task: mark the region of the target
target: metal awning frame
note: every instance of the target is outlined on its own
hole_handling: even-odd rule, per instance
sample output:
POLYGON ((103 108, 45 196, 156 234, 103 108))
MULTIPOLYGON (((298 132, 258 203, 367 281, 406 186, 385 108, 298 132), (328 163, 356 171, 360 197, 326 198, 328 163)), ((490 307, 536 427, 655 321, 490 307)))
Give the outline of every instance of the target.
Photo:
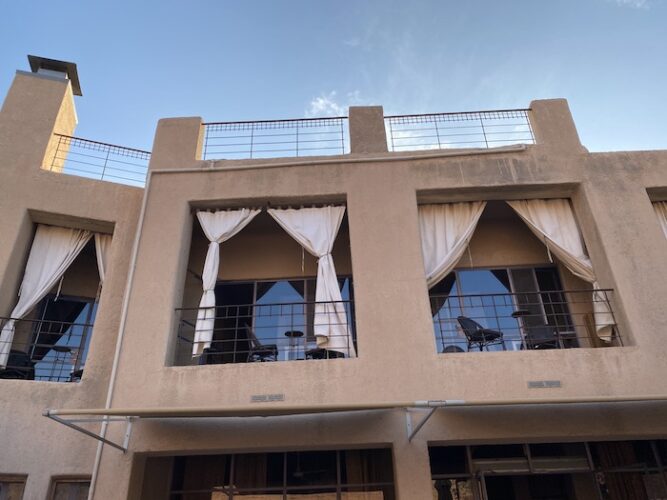
POLYGON ((508 400, 486 400, 478 401, 456 400, 426 400, 383 403, 328 404, 316 406, 291 405, 263 403, 240 407, 156 408, 56 409, 48 409, 43 412, 44 416, 115 448, 125 453, 128 449, 133 423, 140 419, 199 418, 268 417, 315 414, 401 409, 405 410, 407 439, 410 443, 438 409, 472 407, 561 405, 566 404, 599 404, 645 402, 667 402, 667 394, 638 396, 608 396, 564 398, 539 398, 508 400), (114 442, 79 425, 83 423, 125 423, 125 432, 122 444, 114 442), (426 414, 414 425, 412 419, 413 410, 428 410, 426 414))
POLYGON ((66 419, 56 415, 50 414, 47 409, 43 415, 65 426, 73 429, 97 440, 103 443, 122 451, 123 453, 127 452, 131 435, 133 421, 139 418, 134 416, 117 417, 101 416, 85 418, 80 418, 66 419), (123 442, 120 444, 110 440, 103 436, 89 430, 77 424, 82 423, 103 423, 105 422, 109 423, 116 422, 123 422, 126 424, 123 442))

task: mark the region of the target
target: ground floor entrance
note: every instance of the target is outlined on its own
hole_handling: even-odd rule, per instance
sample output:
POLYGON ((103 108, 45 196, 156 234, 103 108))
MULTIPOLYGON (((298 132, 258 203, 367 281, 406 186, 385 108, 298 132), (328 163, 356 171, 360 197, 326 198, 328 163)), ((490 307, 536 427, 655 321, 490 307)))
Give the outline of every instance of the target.
POLYGON ((231 499, 254 500, 300 499, 307 500, 395 500, 391 449, 382 449, 303 451, 209 455, 197 455, 151 458, 147 459, 142 498, 178 500, 226 500, 231 499))
POLYGON ((429 455, 433 485, 433 498, 439 500, 667 500, 667 440, 622 441, 461 446, 429 446, 429 455))

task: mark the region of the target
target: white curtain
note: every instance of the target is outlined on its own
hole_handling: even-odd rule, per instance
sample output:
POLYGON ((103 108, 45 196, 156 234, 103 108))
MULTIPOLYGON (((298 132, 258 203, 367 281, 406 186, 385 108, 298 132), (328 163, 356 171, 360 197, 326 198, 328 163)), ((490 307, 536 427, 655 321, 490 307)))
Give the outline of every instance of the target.
POLYGON ((27 263, 22 283, 19 292, 19 299, 11 314, 11 318, 4 326, 0 334, 0 367, 6 366, 12 343, 15 329, 15 319, 20 319, 30 312, 58 281, 76 258, 93 235, 89 231, 51 226, 43 225, 38 225, 27 263))
POLYGON ((356 353, 348 327, 347 317, 340 290, 331 251, 345 212, 345 206, 327 206, 319 208, 281 209, 269 209, 268 212, 279 224, 289 234, 310 253, 318 258, 318 269, 316 286, 314 332, 319 347, 344 353, 349 357, 355 357, 356 353))
POLYGON ((418 206, 418 212, 423 260, 428 288, 433 287, 452 270, 460 259, 468 245, 481 215, 486 205, 484 201, 426 205, 418 206))
POLYGON ((507 202, 527 224, 534 234, 544 242, 550 252, 556 255, 573 274, 585 281, 593 284, 593 301, 595 321, 597 333, 602 340, 611 341, 615 322, 606 295, 601 292, 594 273, 592 264, 586 252, 582 236, 569 201, 565 199, 534 199, 511 201, 507 202))
POLYGON ((198 212, 197 217, 204 232, 210 243, 208 249, 202 274, 203 292, 199 307, 195 330, 195 334, 192 355, 196 356, 202 354, 204 349, 210 347, 213 334, 215 319, 215 308, 216 304, 214 291, 219 269, 219 245, 232 237, 242 230, 260 211, 253 209, 245 209, 211 212, 198 212))
POLYGON ((96 233, 94 236, 96 251, 96 255, 98 270, 100 281, 100 286, 102 285, 105 279, 107 268, 109 250, 112 238, 111 235, 96 233))
POLYGON ((658 202, 654 202, 653 205, 656 215, 657 216, 664 234, 667 238, 667 201, 660 201, 658 202))

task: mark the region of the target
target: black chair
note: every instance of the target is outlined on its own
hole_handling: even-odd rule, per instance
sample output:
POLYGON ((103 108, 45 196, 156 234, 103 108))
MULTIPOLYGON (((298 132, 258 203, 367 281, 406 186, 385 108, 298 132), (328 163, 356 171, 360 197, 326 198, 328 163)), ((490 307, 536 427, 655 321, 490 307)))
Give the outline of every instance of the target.
POLYGON ((537 350, 562 348, 562 344, 557 329, 551 326, 545 324, 543 325, 538 325, 525 327, 524 333, 525 335, 525 344, 527 349, 532 349, 537 350))
POLYGON ((249 343, 249 348, 247 362, 255 362, 278 361, 278 348, 276 344, 262 344, 260 340, 256 336, 252 328, 248 325, 245 326, 249 343))
POLYGON ((477 345, 480 351, 492 344, 502 344, 504 350, 504 345, 502 341, 503 334, 502 332, 485 328, 474 320, 464 316, 458 316, 457 319, 467 339, 467 350, 470 351, 472 345, 477 345))
POLYGON ((344 358, 345 354, 341 352, 337 351, 324 349, 320 348, 314 348, 306 352, 306 359, 327 359, 344 358))
POLYGON ((11 350, 7 362, 6 368, 0 371, 0 379, 11 379, 34 380, 35 373, 34 368, 35 363, 30 358, 28 354, 21 351, 11 350))

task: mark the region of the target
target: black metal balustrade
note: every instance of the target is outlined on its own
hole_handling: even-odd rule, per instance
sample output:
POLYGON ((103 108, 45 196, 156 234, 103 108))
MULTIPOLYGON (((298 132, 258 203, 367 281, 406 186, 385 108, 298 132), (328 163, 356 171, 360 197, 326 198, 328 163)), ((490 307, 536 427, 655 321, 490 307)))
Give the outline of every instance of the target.
POLYGON ((489 148, 515 144, 534 144, 535 140, 528 116, 528 109, 514 109, 510 110, 426 114, 385 116, 385 126, 387 134, 389 150, 393 152, 438 149, 479 148, 489 148))
POLYGON ((564 290, 516 293, 465 295, 430 295, 432 317, 438 351, 444 353, 473 351, 534 350, 623 345, 615 322, 610 300, 612 289, 603 289, 594 294, 589 290, 564 290), (605 325, 612 333, 612 342, 604 342, 599 339, 597 329, 605 325), (605 314, 594 314, 594 308, 607 307, 605 314))
POLYGON ((354 356, 356 349, 353 301, 335 302, 312 302, 230 305, 223 305, 208 309, 214 314, 211 346, 203 348, 203 354, 192 356, 198 314, 205 309, 191 308, 177 309, 178 331, 175 365, 242 363, 328 359, 354 356), (315 323, 326 326, 329 331, 329 347, 321 348, 317 345, 315 334, 315 323))
POLYGON ((48 167, 50 171, 76 175, 82 177, 144 187, 151 153, 147 151, 119 146, 81 138, 58 134, 54 134, 57 139, 56 147, 48 167))
POLYGON ((312 118, 277 120, 222 122, 204 123, 205 133, 203 151, 203 159, 241 159, 312 156, 345 154, 349 152, 347 143, 348 131, 348 117, 332 117, 330 118, 312 118))
MULTIPOLYGON (((15 323, 15 332, 6 368, 0 370, 0 379, 10 379, 33 380, 60 382, 79 382, 82 376, 87 354, 89 340, 92 333, 93 324, 75 323, 49 320, 17 319, 15 323)), ((0 318, 0 325, 4 326, 10 318, 0 318)))

